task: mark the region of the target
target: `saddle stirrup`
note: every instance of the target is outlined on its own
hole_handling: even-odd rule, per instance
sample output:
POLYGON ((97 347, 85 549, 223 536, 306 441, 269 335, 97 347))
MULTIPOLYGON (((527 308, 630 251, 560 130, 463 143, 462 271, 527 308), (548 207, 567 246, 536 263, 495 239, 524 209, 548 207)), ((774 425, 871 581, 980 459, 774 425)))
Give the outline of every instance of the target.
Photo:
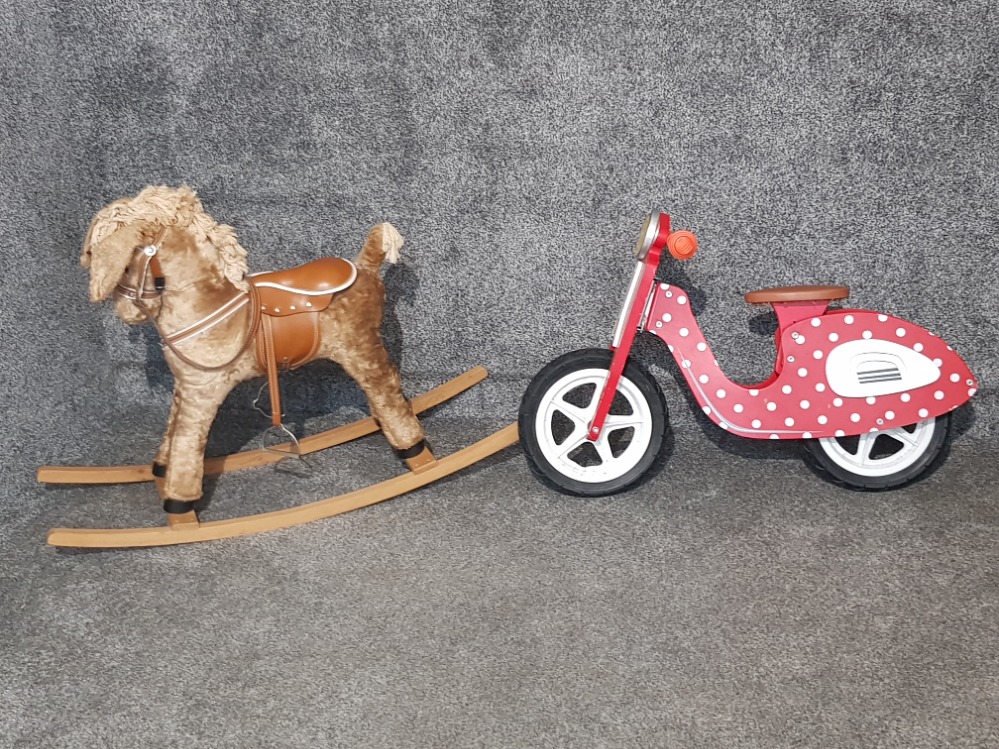
MULTIPOLYGON (((275 352, 273 332, 270 318, 265 315, 261 327, 265 353, 267 381, 266 385, 269 389, 272 425, 262 435, 263 449, 289 457, 296 457, 306 465, 310 465, 303 455, 299 441, 295 436, 282 422, 283 414, 281 404, 280 384, 275 352), (291 450, 282 449, 277 446, 290 442, 291 450)), ((264 415, 268 415, 258 404, 264 388, 262 385, 252 405, 264 415)))

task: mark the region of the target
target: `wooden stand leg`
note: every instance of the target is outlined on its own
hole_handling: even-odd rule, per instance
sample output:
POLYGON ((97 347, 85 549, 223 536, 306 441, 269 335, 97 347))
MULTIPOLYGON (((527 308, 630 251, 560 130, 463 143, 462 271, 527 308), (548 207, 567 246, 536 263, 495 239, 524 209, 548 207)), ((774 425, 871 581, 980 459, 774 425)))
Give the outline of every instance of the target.
POLYGON ((172 528, 185 529, 199 526, 199 521, 196 513, 193 509, 185 513, 167 513, 167 524, 172 528))
POLYGON ((436 460, 429 448, 424 445, 423 450, 413 457, 404 459, 408 467, 413 473, 420 473, 428 469, 436 463, 436 460))

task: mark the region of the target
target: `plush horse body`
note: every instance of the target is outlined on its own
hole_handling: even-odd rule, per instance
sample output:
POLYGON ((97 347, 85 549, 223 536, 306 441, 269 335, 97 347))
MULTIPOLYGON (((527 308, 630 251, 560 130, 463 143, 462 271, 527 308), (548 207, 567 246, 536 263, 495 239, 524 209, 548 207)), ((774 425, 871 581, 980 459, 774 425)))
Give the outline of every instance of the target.
POLYGON ((261 375, 269 375, 274 424, 280 426, 280 400, 276 373, 323 357, 338 363, 358 383, 390 444, 413 466, 433 458, 424 446, 424 431, 402 393, 400 375, 385 349, 380 332, 386 295, 379 270, 384 262, 397 262, 403 238, 390 223, 374 226, 354 262, 330 258, 285 271, 248 276, 246 254, 231 227, 215 223, 191 188, 148 187, 134 197, 118 200, 97 212, 84 243, 81 264, 90 270, 90 299, 96 303, 114 294, 116 314, 129 325, 153 321, 164 341, 164 355, 176 382, 165 435, 153 461, 166 511, 176 517, 191 513, 191 503, 201 498, 205 444, 219 407, 236 384, 261 375))

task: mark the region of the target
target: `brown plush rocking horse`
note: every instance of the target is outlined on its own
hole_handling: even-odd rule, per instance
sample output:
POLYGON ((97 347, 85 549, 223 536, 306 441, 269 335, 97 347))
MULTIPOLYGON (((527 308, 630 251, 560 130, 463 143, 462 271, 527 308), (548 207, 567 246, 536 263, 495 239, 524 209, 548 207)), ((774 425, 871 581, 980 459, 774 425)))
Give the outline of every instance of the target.
POLYGON ((402 393, 400 375, 386 351, 380 333, 386 292, 379 271, 384 261, 397 262, 403 238, 389 222, 373 227, 355 262, 330 257, 288 270, 248 276, 246 254, 231 227, 218 224, 205 212, 193 189, 155 186, 109 204, 95 215, 85 241, 80 263, 90 270, 90 299, 96 303, 113 294, 117 314, 129 325, 153 320, 163 339, 165 358, 176 381, 164 439, 152 465, 171 526, 198 522, 191 504, 201 497, 206 439, 219 407, 236 384, 266 374, 269 379, 273 425, 295 440, 282 426, 278 370, 295 368, 321 357, 339 363, 365 392, 372 413, 391 444, 414 472, 435 463, 424 443, 424 430, 402 393))

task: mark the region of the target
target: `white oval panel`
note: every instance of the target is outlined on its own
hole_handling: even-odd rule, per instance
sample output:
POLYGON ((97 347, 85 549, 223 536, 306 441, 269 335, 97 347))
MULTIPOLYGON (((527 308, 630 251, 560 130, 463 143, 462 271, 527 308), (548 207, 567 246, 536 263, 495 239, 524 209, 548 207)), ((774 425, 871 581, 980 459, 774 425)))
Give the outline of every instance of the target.
POLYGON ((929 358, 897 343, 876 339, 850 341, 834 348, 828 355, 826 363, 826 378, 833 391, 844 397, 859 398, 887 395, 916 389, 935 382, 940 377, 941 371, 929 358))

